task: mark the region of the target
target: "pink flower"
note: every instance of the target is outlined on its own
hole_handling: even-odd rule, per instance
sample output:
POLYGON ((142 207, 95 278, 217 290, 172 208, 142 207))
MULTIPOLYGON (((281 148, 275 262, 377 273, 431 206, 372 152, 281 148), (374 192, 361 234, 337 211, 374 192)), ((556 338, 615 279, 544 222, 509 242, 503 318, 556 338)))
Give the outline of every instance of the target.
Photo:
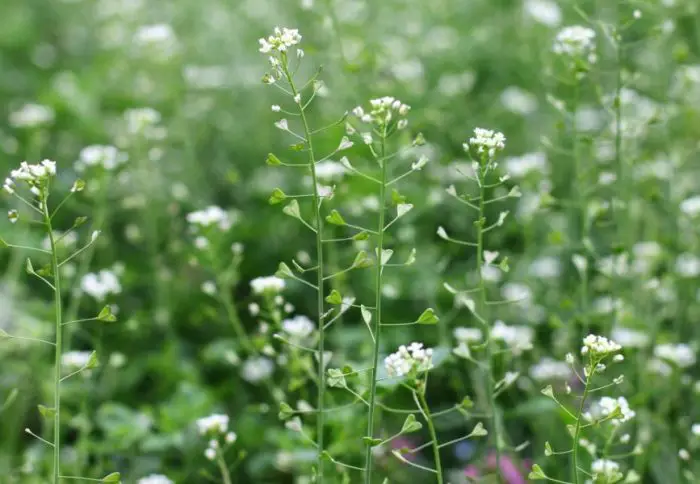
POLYGON ((465 476, 472 479, 477 479, 481 476, 480 475, 478 468, 475 466, 470 464, 465 470, 465 476))
MULTIPOLYGON (((508 456, 501 456, 500 461, 500 473, 507 483, 508 484, 526 484, 526 481, 521 470, 518 467, 514 461, 508 456)), ((492 452, 487 458, 487 466, 493 470, 496 466, 496 455, 492 452)))
MULTIPOLYGON (((391 448, 394 450, 405 448, 411 449, 416 446, 415 442, 411 439, 403 437, 399 437, 391 441, 391 448)), ((417 455, 413 453, 402 453, 403 457, 407 460, 412 461, 416 459, 417 455)))

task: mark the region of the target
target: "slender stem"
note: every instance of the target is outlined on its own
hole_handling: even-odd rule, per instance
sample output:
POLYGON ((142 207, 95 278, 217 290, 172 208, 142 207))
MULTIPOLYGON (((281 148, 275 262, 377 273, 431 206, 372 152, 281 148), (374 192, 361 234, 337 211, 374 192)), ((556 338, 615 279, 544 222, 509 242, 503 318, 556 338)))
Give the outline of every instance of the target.
MULTIPOLYGON (((613 212, 615 222, 618 226, 618 239, 620 244, 626 249, 624 242, 629 235, 629 231, 626 225, 629 214, 623 213, 619 213, 623 210, 629 210, 628 201, 628 192, 625 184, 625 166, 622 157, 622 109, 621 105, 622 77, 622 62, 621 37, 616 28, 613 34, 616 58, 616 79, 614 105, 615 129, 614 154, 617 171, 617 176, 616 185, 620 193, 624 206, 621 210, 616 210, 615 204, 613 198, 611 205, 613 212)), ((613 276, 616 280, 615 288, 624 290, 622 276, 617 269, 616 261, 613 261, 613 276)), ((612 317, 610 321, 611 325, 615 325, 620 317, 617 301, 614 301, 612 313, 612 317)), ((612 328, 608 327, 608 334, 612 328)))
MULTIPOLYGON (((574 434, 573 439, 573 461, 572 465, 573 479, 575 484, 579 484, 578 467, 578 454, 582 415, 584 407, 589 391, 590 376, 586 378, 586 380, 583 393, 577 414, 574 434)), ((591 364, 589 375, 591 374, 596 365, 591 364)))
POLYGON ((220 299, 225 309, 228 318, 233 327, 237 337, 245 348, 251 355, 255 355, 256 351, 251 342, 250 339, 244 329, 237 311, 231 297, 230 292, 231 288, 226 285, 221 285, 220 299))
POLYGON ((60 398, 61 376, 62 336, 62 313, 60 276, 56 244, 51 222, 51 216, 48 207, 48 193, 45 193, 42 202, 43 213, 51 248, 51 258, 54 281, 55 332, 54 390, 54 428, 53 451, 53 484, 59 484, 60 468, 60 398))
MULTIPOLYGON (((484 375, 492 416, 492 425, 495 444, 496 470, 497 482, 501 484, 503 481, 501 473, 501 439, 500 424, 496 402, 496 396, 494 384, 493 355, 493 343, 491 335, 491 328, 487 320, 484 325, 485 336, 486 364, 484 370, 484 375)), ((487 306, 486 290, 485 283, 482 273, 484 245, 484 230, 483 224, 485 220, 485 190, 484 186, 486 175, 487 166, 480 168, 479 195, 479 206, 477 244, 477 271, 479 282, 479 311, 483 312, 487 306)))
MULTIPOLYGON (((317 294, 318 332, 319 332, 318 353, 319 358, 317 376, 318 380, 317 427, 317 483, 324 484, 324 459, 323 454, 324 450, 325 404, 325 394, 326 384, 324 368, 325 350, 325 332, 322 317, 324 313, 324 257, 323 234, 324 220, 321 213, 320 198, 318 190, 318 181, 316 171, 316 163, 311 130, 309 126, 303 106, 298 103, 300 116, 303 126, 305 139, 308 146, 308 161, 311 174, 313 189, 312 201, 314 209, 314 217, 316 241, 316 252, 318 268, 316 289, 317 294)), ((287 57, 283 53, 283 58, 281 63, 283 71, 292 91, 294 97, 300 94, 288 69, 287 57)))
POLYGON ((218 466, 220 470, 223 481, 223 484, 232 484, 230 473, 226 465, 226 463, 220 452, 218 452, 217 461, 218 466))
MULTIPOLYGON (((377 243, 377 258, 375 288, 375 308, 373 361, 372 366, 367 431, 367 436, 373 437, 377 387, 377 368, 379 360, 380 341, 382 310, 382 278, 383 274, 382 255, 384 243, 385 207, 386 199, 386 189, 387 161, 382 159, 385 155, 386 143, 386 125, 381 140, 381 162, 380 189, 379 200, 380 200, 377 243)), ((371 484, 372 478, 372 446, 368 443, 365 454, 365 473, 364 480, 365 484, 371 484)))
POLYGON ((417 392, 413 391, 415 400, 416 398, 420 409, 426 421, 431 439, 435 463, 437 482, 439 484, 443 484, 443 475, 440 457, 440 447, 430 411, 425 396, 425 387, 420 391, 417 392))

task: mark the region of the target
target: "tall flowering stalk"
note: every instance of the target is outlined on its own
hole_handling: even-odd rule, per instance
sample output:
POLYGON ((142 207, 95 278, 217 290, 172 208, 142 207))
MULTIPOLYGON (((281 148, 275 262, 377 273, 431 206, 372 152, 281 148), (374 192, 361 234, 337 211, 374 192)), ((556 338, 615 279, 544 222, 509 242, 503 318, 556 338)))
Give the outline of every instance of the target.
MULTIPOLYGON (((317 159, 313 141, 314 135, 326 129, 312 130, 307 115, 307 109, 322 86, 316 76, 301 85, 294 78, 305 52, 296 46, 301 42, 302 37, 296 29, 275 28, 273 35, 260 39, 260 53, 269 54, 271 71, 263 77, 263 82, 278 88, 291 99, 295 107, 293 111, 284 110, 278 105, 273 105, 273 111, 300 118, 302 134, 295 133, 291 128, 287 119, 282 119, 275 123, 277 128, 292 135, 300 143, 293 148, 307 153, 307 163, 295 164, 282 162, 277 156, 270 154, 266 162, 273 166, 289 166, 305 169, 310 173, 312 185, 312 194, 294 196, 286 194, 279 189, 275 189, 269 201, 274 204, 289 200, 284 210, 286 214, 299 220, 315 234, 316 246, 316 266, 306 270, 295 263, 295 267, 302 272, 316 272, 315 285, 295 275, 287 265, 282 262, 278 275, 284 278, 292 278, 302 281, 314 289, 317 294, 318 347, 315 353, 318 363, 316 376, 318 389, 316 419, 317 478, 319 483, 324 481, 324 468, 323 453, 326 447, 324 440, 325 424, 325 397, 326 383, 324 372, 326 353, 326 341, 324 323, 325 306, 324 295, 325 281, 324 238, 324 227, 325 223, 322 213, 323 201, 332 197, 332 188, 319 185, 317 173, 317 163, 329 158, 317 159), (311 224, 303 219, 298 199, 310 198, 312 206, 311 224), (296 54, 290 56, 293 48, 296 54), (307 95, 309 87, 312 93, 307 95), (291 65, 296 60, 296 66, 291 65)), ((341 143, 336 151, 350 147, 341 143)))
MULTIPOLYGON (((3 185, 3 190, 21 202, 23 206, 30 209, 31 216, 26 221, 40 226, 46 232, 49 243, 49 249, 38 248, 11 244, 0 238, 0 248, 9 248, 41 254, 49 259, 49 264, 36 270, 31 259, 26 260, 26 270, 28 274, 37 278, 52 290, 54 303, 54 341, 11 335, 0 329, 0 338, 27 340, 48 345, 54 347, 54 376, 53 380, 54 398, 53 407, 39 405, 38 410, 44 419, 53 420, 53 440, 48 442, 29 429, 25 429, 27 433, 52 448, 53 454, 52 476, 51 483, 58 484, 62 480, 91 480, 101 482, 113 483, 121 481, 119 473, 112 473, 100 479, 61 475, 61 383, 69 378, 98 365, 97 355, 94 351, 76 364, 72 361, 64 368, 63 359, 70 355, 64 354, 63 341, 64 325, 94 321, 112 322, 116 320, 108 305, 95 317, 77 320, 64 320, 62 303, 61 282, 61 267, 65 264, 90 248, 99 236, 99 232, 93 232, 87 243, 71 254, 65 256, 61 243, 67 235, 85 222, 85 217, 78 218, 71 228, 59 236, 53 227, 53 219, 71 195, 84 189, 85 183, 81 180, 76 180, 67 196, 52 209, 49 204, 51 184, 57 173, 55 161, 45 160, 37 164, 30 164, 23 162, 17 170, 13 170, 3 185), (75 370, 64 376, 64 369, 75 370)), ((11 223, 24 222, 26 217, 14 208, 7 213, 11 223)))
MULTIPOLYGON (((454 351, 457 355, 476 362, 478 367, 482 370, 484 392, 488 399, 492 420, 491 424, 495 448, 496 468, 500 469, 503 443, 503 435, 498 407, 496 401, 498 394, 513 383, 513 378, 507 375, 504 379, 496 379, 495 364, 496 343, 492 334, 492 325, 488 313, 488 307, 500 301, 489 301, 483 271, 486 266, 497 265, 503 272, 508 270, 507 257, 498 262, 499 253, 486 250, 485 234, 503 225, 509 212, 501 211, 497 220, 487 223, 486 210, 490 204, 521 195, 518 188, 514 187, 504 195, 489 199, 489 190, 500 186, 508 180, 508 176, 495 176, 497 167, 496 155, 505 148, 505 138, 502 133, 476 127, 473 137, 464 144, 464 151, 472 157, 472 174, 465 174, 477 187, 475 195, 460 195, 454 185, 448 188, 447 193, 464 205, 476 212, 475 228, 476 232, 476 242, 459 240, 449 236, 444 228, 440 227, 437 232, 440 237, 452 243, 475 248, 476 252, 476 272, 478 280, 477 287, 461 291, 446 284, 446 288, 455 295, 458 304, 466 306, 481 325, 484 337, 482 348, 486 351, 482 362, 473 358, 467 344, 462 344, 454 351)), ((498 480, 502 479, 499 473, 498 480)))

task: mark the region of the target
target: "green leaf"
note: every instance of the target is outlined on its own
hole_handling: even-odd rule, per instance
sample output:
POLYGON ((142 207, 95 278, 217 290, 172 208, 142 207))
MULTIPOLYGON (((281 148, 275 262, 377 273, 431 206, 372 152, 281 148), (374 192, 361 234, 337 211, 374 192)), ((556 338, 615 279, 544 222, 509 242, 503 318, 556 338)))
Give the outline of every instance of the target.
POLYGON ((290 405, 285 402, 281 402, 280 405, 278 416, 280 420, 285 420, 289 418, 294 415, 294 411, 290 405))
POLYGON ((270 205, 275 205, 281 203, 285 200, 287 199, 287 197, 285 193, 279 188, 275 188, 269 198, 268 201, 270 205))
POLYGON ((382 439, 374 438, 368 436, 364 436, 362 439, 363 441, 373 447, 378 445, 382 443, 382 439))
POLYGON ((428 308, 421 314, 417 320, 418 324, 437 324, 439 320, 438 316, 434 312, 433 308, 428 308))
POLYGON ((26 267, 26 271, 27 273, 32 275, 36 274, 35 270, 34 269, 30 258, 27 258, 25 266, 26 267))
POLYGON ((96 351, 92 351, 89 357, 88 363, 86 364, 85 369, 91 369, 95 368, 100 365, 99 364, 98 356, 96 351))
POLYGON ((77 217, 74 222, 73 225, 74 228, 78 227, 84 224, 88 219, 88 217, 84 216, 79 216, 81 217, 77 217))
POLYGON ((422 424, 417 421, 414 414, 409 414, 404 422, 402 426, 401 433, 410 433, 418 431, 422 428, 422 424))
POLYGON ((369 237, 369 233, 365 231, 362 231, 352 237, 352 239, 356 241, 360 241, 367 240, 369 237))
POLYGON ((86 184, 84 180, 80 179, 76 179, 73 184, 70 190, 71 193, 82 192, 85 188, 86 184))
POLYGON ((97 317, 98 320, 106 322, 113 322, 117 321, 117 320, 116 316, 112 313, 111 307, 107 304, 100 312, 97 317))
POLYGON ((465 396, 460 403, 461 407, 466 409, 473 408, 474 404, 472 400, 469 396, 465 396))
POLYGON ((397 218, 401 217, 413 209, 414 206, 411 204, 402 203, 397 205, 397 218))
POLYGON ((542 389, 541 392, 544 395, 550 398, 554 398, 554 396, 553 389, 551 385, 548 385, 548 386, 542 389))
POLYGON ((270 166, 278 166, 282 164, 281 160, 275 155, 273 153, 269 153, 267 156, 266 160, 266 164, 270 166))
POLYGON ((334 288, 331 292, 325 299, 329 304, 336 305, 342 304, 342 297, 340 293, 336 290, 334 288))
POLYGON ((118 472, 113 472, 102 478, 102 482, 105 483, 119 483, 121 482, 120 477, 120 473, 118 472))
POLYGON ((302 151, 305 147, 305 143, 303 142, 299 142, 301 143, 298 143, 290 145, 290 149, 294 151, 302 151))
POLYGON ((281 261, 275 274, 275 276, 276 276, 283 279, 293 278, 293 273, 287 264, 281 261))
POLYGON ((326 218, 326 221, 331 224, 341 226, 346 225, 345 221, 338 211, 334 209, 331 212, 326 218))
POLYGON ((47 407, 43 405, 38 405, 38 409, 40 414, 45 418, 50 419, 54 418, 56 412, 55 408, 49 407, 47 407))
POLYGON ((407 266, 413 265, 415 263, 416 259, 416 252, 417 252, 415 248, 412 248, 406 261, 404 264, 407 266))
POLYGON ((426 141, 423 134, 419 132, 416 136, 412 142, 412 146, 421 146, 425 145, 426 141))
POLYGON ((499 263, 498 266, 502 271, 506 273, 509 272, 510 269, 509 268, 508 259, 506 255, 499 263))
POLYGON ((283 213, 284 213, 292 217, 300 219, 301 215, 299 205, 296 199, 292 199, 289 204, 286 205, 283 209, 283 213))

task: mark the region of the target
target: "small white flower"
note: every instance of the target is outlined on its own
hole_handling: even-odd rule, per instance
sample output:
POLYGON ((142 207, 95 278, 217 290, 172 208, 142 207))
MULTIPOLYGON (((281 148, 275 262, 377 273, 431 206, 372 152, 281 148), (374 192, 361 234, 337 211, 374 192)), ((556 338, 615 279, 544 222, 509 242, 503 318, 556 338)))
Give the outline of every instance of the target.
POLYGON ((25 105, 19 110, 11 113, 9 117, 9 124, 15 128, 34 128, 50 124, 54 121, 55 115, 54 110, 47 106, 30 103, 25 105))
POLYGON ((690 454, 686 449, 682 448, 678 450, 678 455, 681 460, 688 461, 690 460, 690 454))
POLYGON ((227 444, 232 444, 236 442, 237 438, 237 434, 233 432, 228 432, 225 437, 225 440, 227 444))
POLYGON ((532 378, 537 381, 566 380, 571 377, 572 371, 568 363, 554 360, 554 359, 548 357, 544 357, 536 364, 531 367, 529 373, 532 378))
POLYGON ((595 41, 596 35, 595 31, 587 27, 579 26, 571 26, 563 28, 557 35, 553 47, 553 53, 576 58, 588 58, 589 61, 593 62, 594 57, 591 57, 595 49, 595 41))
POLYGON ((202 283, 201 288, 202 292, 207 295, 211 296, 215 295, 217 291, 217 287, 215 282, 213 281, 206 281, 202 283))
POLYGON ((619 411, 619 415, 615 418, 611 419, 610 422, 613 426, 618 426, 630 420, 636 416, 635 412, 631 410, 627 401, 624 397, 618 397, 617 399, 609 397, 602 397, 599 401, 593 404, 589 413, 590 419, 603 419, 614 413, 619 411))
POLYGON ((487 154, 489 158, 493 158, 497 152, 502 151, 505 147, 506 138, 502 133, 491 130, 480 128, 475 128, 473 137, 469 139, 468 143, 464 143, 464 147, 465 151, 472 147, 480 154, 487 154))
POLYGON ((459 327, 454 329, 453 334, 455 338, 458 342, 471 343, 478 342, 482 340, 483 336, 481 329, 475 328, 459 327))
POLYGON ((691 426, 691 431, 694 437, 700 437, 700 423, 696 423, 691 426))
POLYGON ((599 459, 594 461, 591 466, 591 470, 593 474, 593 479, 597 481, 602 480, 601 482, 614 482, 618 477, 622 477, 619 470, 620 469, 619 464, 611 460, 599 459))
POLYGON ((71 351, 64 353, 61 357, 61 364, 63 368, 70 372, 79 370, 87 366, 91 356, 91 352, 87 351, 71 351))
POLYGON ((279 112, 281 111, 281 107, 278 105, 272 105, 271 108, 272 111, 275 112, 279 112))
POLYGON ((654 349, 654 355, 658 358, 671 362, 682 368, 687 368, 694 365, 696 361, 696 356, 694 350, 689 346, 680 342, 679 344, 659 344, 654 349))
POLYGON ((248 306, 249 311, 250 315, 254 317, 257 316, 260 312, 260 306, 256 303, 250 303, 248 306))
POLYGON ((278 293, 284 290, 286 285, 284 280, 278 277, 274 276, 269 276, 263 277, 256 278, 250 281, 250 285, 252 290, 254 294, 274 293, 278 293))
POLYGON ((242 367, 241 372, 243 379, 251 383, 255 383, 268 378, 274 372, 274 364, 270 359, 263 357, 255 357, 246 360, 242 367))
POLYGON ((212 205, 203 210, 192 212, 186 215, 186 219, 188 223, 195 227, 206 228, 213 226, 217 226, 221 231, 227 231, 235 223, 236 215, 226 211, 220 207, 212 205))
POLYGON ((120 152, 115 146, 91 145, 82 149, 79 155, 79 159, 74 164, 76 171, 81 172, 89 167, 100 166, 107 170, 113 170, 125 162, 128 158, 127 154, 120 152))
POLYGON ((122 287, 115 272, 107 270, 102 270, 97 273, 89 273, 82 277, 80 284, 82 291, 95 299, 101 302, 109 295, 116 295, 121 293, 122 287))
POLYGON ((217 453, 215 449, 209 447, 205 450, 204 454, 207 459, 211 461, 215 460, 216 458, 217 453))
POLYGON ((285 52, 291 47, 300 43, 302 38, 297 29, 280 28, 276 27, 272 35, 267 38, 260 38, 259 41, 260 46, 259 51, 262 53, 269 53, 274 51, 279 52, 285 52))

